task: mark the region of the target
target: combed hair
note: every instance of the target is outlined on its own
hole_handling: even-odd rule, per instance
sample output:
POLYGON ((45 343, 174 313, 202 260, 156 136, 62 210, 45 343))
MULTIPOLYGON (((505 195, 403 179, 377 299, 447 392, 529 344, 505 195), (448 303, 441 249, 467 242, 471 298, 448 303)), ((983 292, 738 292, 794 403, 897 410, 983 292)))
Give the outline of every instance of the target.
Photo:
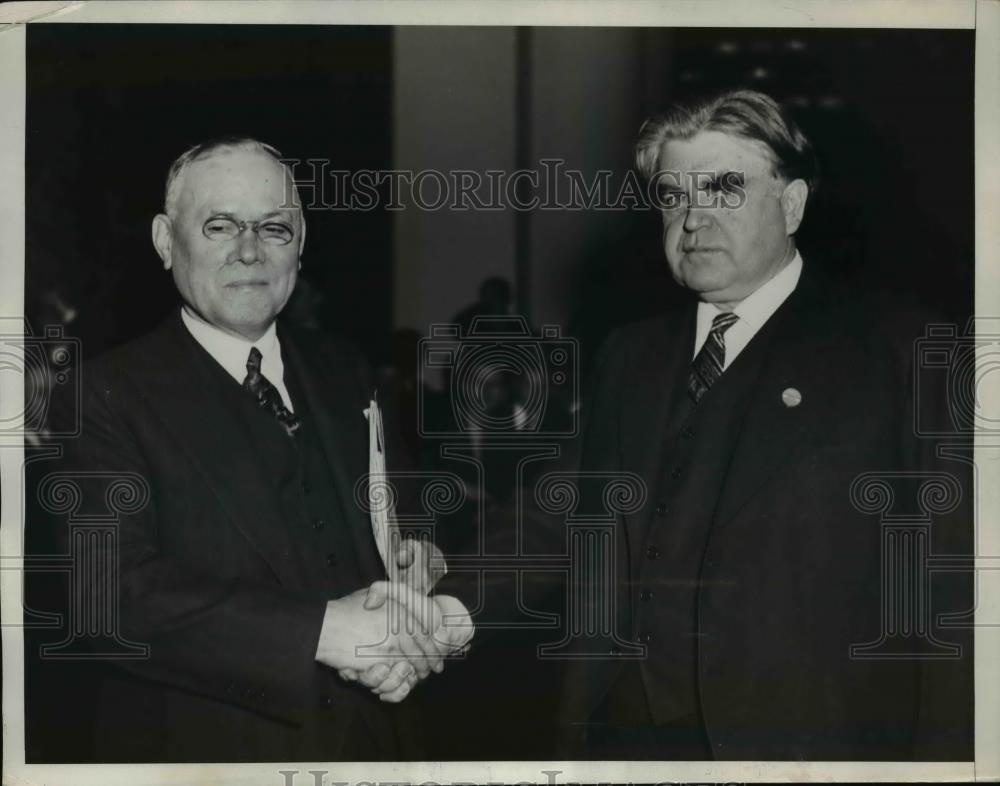
POLYGON ((257 150, 271 156, 281 164, 282 153, 272 146, 252 138, 232 135, 218 137, 195 145, 184 152, 171 164, 167 174, 164 201, 164 213, 173 218, 177 200, 180 178, 185 168, 192 162, 204 159, 221 150, 257 150))
POLYGON ((668 141, 689 139, 702 131, 717 131, 763 143, 770 152, 774 174, 788 181, 803 179, 813 193, 818 185, 818 164, 812 145, 792 119, 770 96, 754 90, 742 89, 723 93, 705 101, 689 106, 675 105, 664 113, 645 121, 641 128, 635 150, 635 165, 639 172, 649 180, 658 170, 658 157, 663 144, 668 141))

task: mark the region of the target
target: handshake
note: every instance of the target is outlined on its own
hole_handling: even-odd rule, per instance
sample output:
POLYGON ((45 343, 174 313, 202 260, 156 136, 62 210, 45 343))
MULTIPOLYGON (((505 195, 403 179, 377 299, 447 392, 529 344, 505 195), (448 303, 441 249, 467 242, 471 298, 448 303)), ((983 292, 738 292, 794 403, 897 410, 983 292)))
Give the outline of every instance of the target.
POLYGON ((437 552, 435 563, 441 558, 437 548, 413 540, 405 540, 395 553, 398 571, 394 581, 377 581, 367 588, 328 602, 315 659, 339 672, 340 678, 364 684, 384 702, 401 702, 417 683, 434 672, 443 672, 445 658, 466 651, 475 630, 468 613, 461 601, 448 595, 429 596, 430 592, 440 575, 432 564, 432 551, 437 552))

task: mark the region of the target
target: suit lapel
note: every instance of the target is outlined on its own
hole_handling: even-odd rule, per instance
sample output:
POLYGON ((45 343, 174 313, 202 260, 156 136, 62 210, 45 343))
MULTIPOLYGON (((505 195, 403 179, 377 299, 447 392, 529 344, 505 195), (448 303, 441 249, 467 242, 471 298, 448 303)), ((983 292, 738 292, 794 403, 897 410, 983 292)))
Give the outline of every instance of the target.
POLYGON ((363 577, 384 578, 385 570, 377 550, 368 515, 355 500, 355 488, 360 478, 368 476, 368 426, 363 410, 374 391, 363 391, 357 375, 351 373, 346 358, 314 354, 307 358, 294 331, 279 322, 279 331, 283 360, 295 376, 312 417, 312 422, 330 468, 349 532, 354 542, 363 577))
MULTIPOLYGON (((675 430, 687 406, 686 386, 694 343, 696 303, 691 300, 667 315, 662 322, 658 322, 647 346, 628 373, 643 377, 642 381, 623 382, 628 392, 623 398, 621 437, 623 470, 638 471, 650 490, 657 487, 665 445, 675 430)), ((641 543, 657 502, 651 498, 633 517, 625 517, 630 543, 641 543)))
POLYGON ((257 446, 228 403, 224 385, 238 386, 194 339, 183 325, 179 313, 159 330, 158 343, 148 355, 147 374, 142 376, 139 384, 147 384, 145 392, 171 432, 186 449, 191 463, 205 479, 232 522, 255 548, 284 586, 297 586, 301 580, 290 559, 291 548, 286 527, 267 473, 266 457, 261 457, 257 446))
MULTIPOLYGON (((716 511, 716 526, 733 517, 784 464, 797 459, 835 414, 831 408, 838 382, 836 369, 841 367, 834 361, 837 350, 819 282, 804 271, 800 285, 772 317, 771 334, 760 375, 747 409, 716 511)), ((759 334, 753 340, 765 337, 759 334)))

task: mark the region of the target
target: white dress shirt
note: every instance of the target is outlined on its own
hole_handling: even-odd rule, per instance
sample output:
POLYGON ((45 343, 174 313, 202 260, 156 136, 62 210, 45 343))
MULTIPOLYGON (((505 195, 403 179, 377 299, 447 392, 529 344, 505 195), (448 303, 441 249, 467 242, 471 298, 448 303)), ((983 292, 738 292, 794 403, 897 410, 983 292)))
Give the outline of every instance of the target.
POLYGON ((186 307, 182 307, 182 321, 195 340, 218 362, 227 373, 241 385, 248 374, 246 366, 251 347, 256 347, 261 354, 261 372, 279 392, 285 406, 290 412, 294 412, 291 400, 284 382, 284 370, 280 347, 274 322, 257 341, 253 342, 229 334, 195 316, 186 307))
MULTIPOLYGON (((793 260, 772 278, 748 296, 732 310, 739 319, 724 333, 725 355, 723 370, 727 368, 797 286, 802 270, 802 260, 797 250, 793 260)), ((708 337, 714 318, 723 311, 712 303, 700 302, 697 310, 695 343, 692 359, 698 354, 708 337)))

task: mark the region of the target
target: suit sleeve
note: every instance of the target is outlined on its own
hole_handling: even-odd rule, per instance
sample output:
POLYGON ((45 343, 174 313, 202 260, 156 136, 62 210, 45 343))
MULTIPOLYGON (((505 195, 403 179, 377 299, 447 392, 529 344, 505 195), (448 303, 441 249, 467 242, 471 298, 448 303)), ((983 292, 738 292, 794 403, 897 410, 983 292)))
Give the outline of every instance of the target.
MULTIPOLYGON (((158 547, 158 532, 173 525, 158 514, 155 493, 148 504, 134 512, 120 514, 114 543, 101 546, 94 565, 118 565, 117 588, 106 569, 98 569, 77 584, 84 603, 117 602, 117 638, 148 646, 148 657, 116 661, 122 667, 135 675, 293 722, 316 700, 318 666, 314 659, 326 604, 285 594, 279 589, 196 572, 158 547)), ((97 372, 83 391, 81 436, 68 446, 64 467, 81 493, 77 517, 106 512, 110 477, 132 473, 152 485, 151 468, 130 428, 112 385, 97 372)), ((58 527, 64 538, 70 530, 63 521, 58 527)))

